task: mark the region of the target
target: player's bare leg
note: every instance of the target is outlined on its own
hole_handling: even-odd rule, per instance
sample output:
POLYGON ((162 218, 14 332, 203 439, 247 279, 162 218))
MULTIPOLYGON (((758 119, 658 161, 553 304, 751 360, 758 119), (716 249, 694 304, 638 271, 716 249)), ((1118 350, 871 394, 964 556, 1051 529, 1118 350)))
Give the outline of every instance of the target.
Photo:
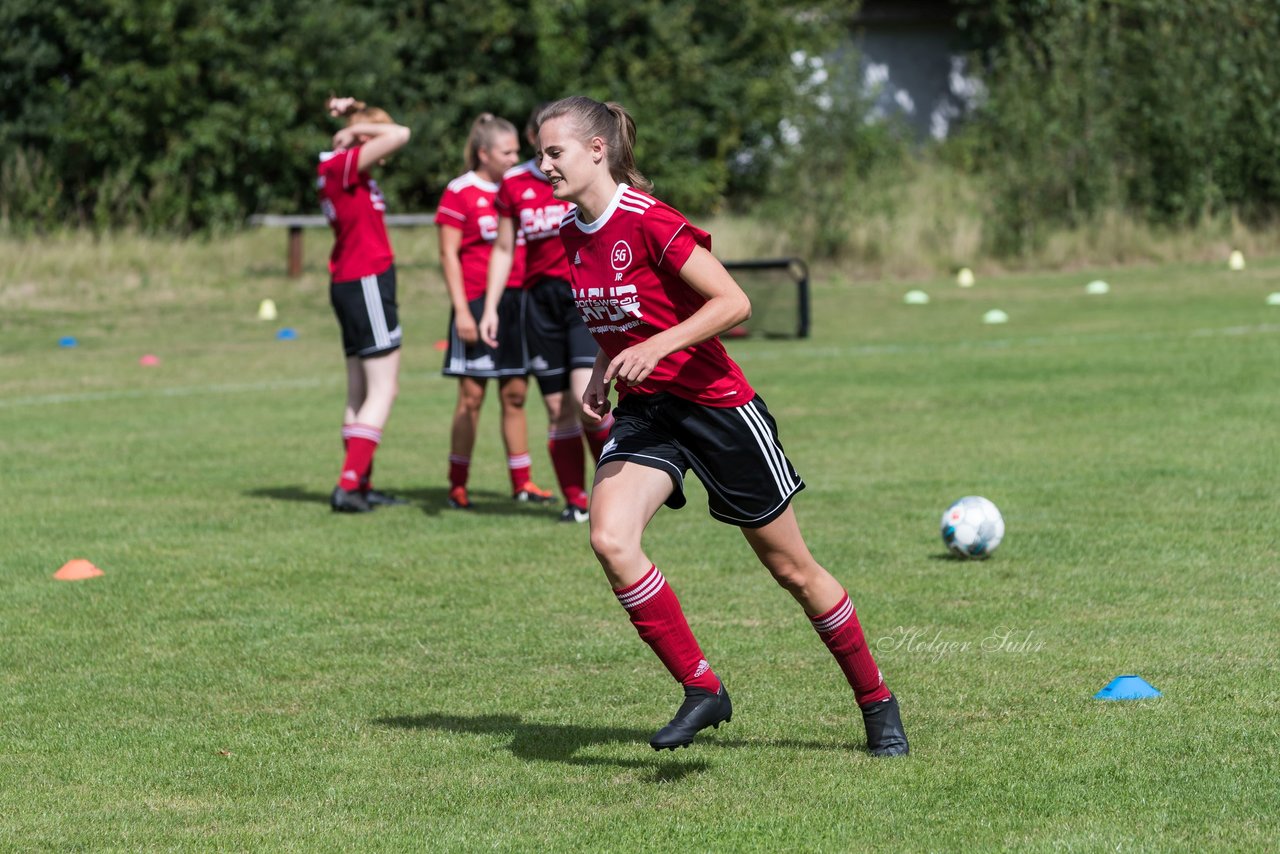
POLYGON ((835 578, 812 557, 802 536, 792 507, 788 506, 780 516, 760 529, 741 529, 747 541, 778 583, 799 602, 821 638, 835 657, 851 686, 863 716, 869 752, 877 756, 905 755, 909 749, 896 700, 887 688, 866 644, 855 610, 845 590, 835 578))
POLYGON ((710 667, 688 625, 676 595, 642 548, 642 535, 652 517, 672 493, 674 485, 666 472, 624 461, 612 461, 598 468, 591 496, 590 543, 616 595, 640 635, 684 689, 684 699, 672 720, 652 737, 649 744, 656 750, 688 746, 699 731, 731 719, 732 705, 726 690, 710 667))
POLYGON ((582 443, 582 429, 578 414, 580 398, 571 398, 569 390, 544 394, 548 420, 548 448, 558 482, 565 499, 566 505, 560 517, 562 522, 586 522, 588 517, 588 499, 585 487, 585 450, 582 443))
POLYGON ((512 495, 516 501, 544 504, 554 502, 554 495, 536 485, 531 479, 525 406, 527 397, 528 381, 524 376, 503 377, 499 382, 502 413, 502 434, 510 471, 512 475, 512 495))
POLYGON ((448 499, 449 506, 458 509, 471 509, 467 488, 470 460, 474 449, 480 412, 486 395, 487 380, 465 376, 458 379, 458 394, 451 426, 450 459, 449 473, 450 489, 448 499))
POLYGON ((645 575, 653 564, 641 547, 642 535, 649 522, 673 491, 671 476, 660 470, 623 461, 607 463, 597 472, 591 496, 590 543, 612 587, 618 589, 633 585, 645 575))
POLYGON ((370 358, 348 357, 347 362, 347 397, 344 415, 343 437, 348 447, 342 473, 330 499, 331 509, 345 513, 364 513, 379 504, 400 504, 405 502, 368 488, 368 479, 376 449, 398 391, 398 376, 400 353, 398 349, 384 355, 370 358))

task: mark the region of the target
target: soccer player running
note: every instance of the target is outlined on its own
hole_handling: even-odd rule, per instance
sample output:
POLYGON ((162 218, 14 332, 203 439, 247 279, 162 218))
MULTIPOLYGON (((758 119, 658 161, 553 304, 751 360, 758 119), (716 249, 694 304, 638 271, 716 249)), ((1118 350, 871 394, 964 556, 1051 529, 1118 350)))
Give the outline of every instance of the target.
POLYGON ((478 324, 483 307, 492 244, 499 230, 494 201, 504 172, 519 161, 519 143, 515 127, 506 120, 485 112, 474 121, 464 151, 468 171, 450 182, 440 200, 436 215, 441 263, 452 311, 443 375, 458 377, 458 398, 452 421, 449 463, 449 506, 458 509, 473 509, 467 491, 471 455, 474 448, 480 411, 485 398, 487 379, 498 378, 502 412, 501 424, 514 500, 544 504, 555 499, 532 482, 524 405, 527 391, 527 368, 522 318, 524 294, 521 289, 524 257, 523 237, 518 237, 510 277, 499 301, 500 334, 497 346, 492 348, 479 339, 478 324))
POLYGON ((411 130, 395 123, 385 111, 345 97, 328 99, 327 110, 332 117, 346 117, 347 125, 332 136, 332 150, 321 154, 316 178, 320 204, 334 232, 335 240, 329 263, 331 278, 330 299, 341 329, 346 359, 347 392, 342 431, 345 453, 341 474, 329 501, 334 512, 368 512, 378 505, 407 503, 372 488, 370 481, 374 456, 397 393, 402 331, 397 317, 395 261, 384 224, 385 201, 369 170, 408 142, 411 130))
POLYGON ((908 746, 897 703, 874 662, 847 592, 808 552, 790 501, 804 485, 780 445, 774 419, 716 336, 750 317, 748 297, 710 252, 710 236, 647 192, 651 186, 634 163, 635 124, 623 107, 574 96, 548 105, 539 116, 540 163, 556 198, 578 206, 561 222, 560 237, 572 262, 572 295, 601 349, 583 398, 583 410, 599 418, 610 412, 609 385, 617 389, 616 423, 598 465, 590 505, 590 541, 614 592, 640 634, 683 688, 685 697, 673 719, 650 739, 654 749, 686 747, 700 730, 731 720, 731 700, 688 626, 675 593, 642 548, 642 534, 660 506, 684 506, 683 476, 691 467, 707 489, 711 516, 739 527, 762 563, 799 603, 848 679, 863 716, 869 753, 880 757, 907 754, 908 746))
MULTIPOLYGON (((554 197, 547 178, 533 159, 506 171, 495 202, 499 215, 498 233, 491 256, 485 305, 480 326, 481 336, 488 345, 495 346, 503 324, 498 311, 500 297, 509 278, 519 231, 526 239, 526 259, 523 285, 526 290, 525 331, 531 371, 536 377, 548 413, 548 451, 566 504, 559 521, 584 522, 589 518, 583 441, 584 433, 594 461, 598 459, 612 426, 612 418, 588 418, 578 404, 594 365, 598 348, 576 309, 569 283, 569 264, 558 236, 560 221, 570 206, 554 197)), ((526 137, 536 146, 536 109, 526 127, 526 137)))

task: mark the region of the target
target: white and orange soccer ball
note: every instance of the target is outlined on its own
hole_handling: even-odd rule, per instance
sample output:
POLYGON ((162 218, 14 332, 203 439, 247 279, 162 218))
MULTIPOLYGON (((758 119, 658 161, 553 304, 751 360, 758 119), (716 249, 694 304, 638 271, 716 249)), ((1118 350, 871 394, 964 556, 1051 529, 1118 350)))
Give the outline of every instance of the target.
POLYGON ((976 496, 967 496, 957 500, 942 514, 941 525, 942 539, 951 553, 962 558, 981 559, 989 557, 999 545, 1005 533, 1004 519, 996 505, 984 497, 976 496))

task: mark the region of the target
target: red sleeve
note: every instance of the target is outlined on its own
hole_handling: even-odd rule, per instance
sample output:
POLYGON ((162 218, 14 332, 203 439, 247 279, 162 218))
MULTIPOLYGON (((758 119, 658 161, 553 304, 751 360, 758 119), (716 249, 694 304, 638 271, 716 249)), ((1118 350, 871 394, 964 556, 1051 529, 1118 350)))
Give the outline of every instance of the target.
POLYGON ((654 205, 642 217, 644 237, 649 255, 656 267, 677 275, 697 246, 710 250, 711 240, 709 233, 692 225, 680 214, 669 207, 654 205))
POLYGON ((446 225, 461 229, 466 224, 468 217, 463 200, 459 194, 447 188, 441 197, 434 220, 436 225, 446 225))

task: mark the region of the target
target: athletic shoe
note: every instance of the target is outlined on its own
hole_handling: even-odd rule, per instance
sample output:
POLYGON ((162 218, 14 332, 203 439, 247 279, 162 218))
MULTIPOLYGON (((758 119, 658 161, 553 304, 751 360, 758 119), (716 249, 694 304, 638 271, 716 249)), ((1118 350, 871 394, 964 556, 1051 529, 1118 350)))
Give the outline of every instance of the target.
POLYGON ((451 489, 448 496, 448 506, 454 509, 465 510, 472 510, 473 506, 469 499, 466 486, 458 486, 451 489))
POLYGON ((704 689, 685 686, 685 698, 672 720, 651 738, 650 745, 656 750, 671 749, 688 746, 698 732, 707 727, 718 728, 720 724, 731 720, 732 704, 725 688, 722 684, 716 693, 704 689))
POLYGON ((554 503, 556 499, 553 493, 542 489, 531 481, 528 481, 517 491, 513 495, 513 500, 524 503, 547 504, 554 503))
POLYGON ((570 504, 563 509, 559 517, 559 521, 565 523, 580 523, 589 521, 589 513, 587 509, 570 504))
POLYGON ((907 755, 909 751, 909 746, 901 720, 899 708, 896 698, 891 695, 888 699, 860 707, 862 712, 867 735, 867 749, 872 756, 883 757, 907 755))
POLYGON ((363 495, 358 492, 349 492, 336 486, 331 495, 330 505, 333 511, 349 513, 364 513, 369 512, 373 509, 363 495))
POLYGON ((402 506, 410 504, 407 500, 373 489, 367 489, 363 494, 368 504, 372 506, 402 506))

